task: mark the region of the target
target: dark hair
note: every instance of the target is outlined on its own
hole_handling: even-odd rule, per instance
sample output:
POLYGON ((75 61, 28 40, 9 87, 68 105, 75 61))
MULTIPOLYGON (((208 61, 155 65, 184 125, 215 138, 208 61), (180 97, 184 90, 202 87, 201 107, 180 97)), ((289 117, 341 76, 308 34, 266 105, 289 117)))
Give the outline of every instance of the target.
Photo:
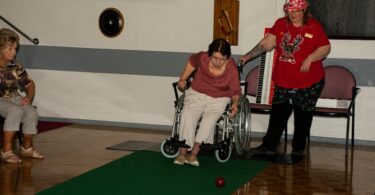
POLYGON ((208 52, 208 56, 211 57, 214 51, 215 52, 220 52, 222 55, 227 57, 228 59, 231 55, 231 48, 229 43, 224 39, 216 39, 209 45, 208 52))
POLYGON ((303 20, 304 24, 307 24, 310 17, 311 18, 312 17, 311 12, 310 14, 309 8, 306 8, 306 11, 304 13, 303 20))

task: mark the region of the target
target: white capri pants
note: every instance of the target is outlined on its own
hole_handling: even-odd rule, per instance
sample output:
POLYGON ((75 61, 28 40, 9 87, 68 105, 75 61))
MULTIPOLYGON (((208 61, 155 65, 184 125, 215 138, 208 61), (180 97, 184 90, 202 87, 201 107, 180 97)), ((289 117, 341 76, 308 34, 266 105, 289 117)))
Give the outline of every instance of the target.
POLYGON ((231 99, 228 97, 224 97, 214 98, 202 93, 200 93, 190 88, 185 93, 184 106, 182 111, 180 127, 180 141, 186 140, 186 144, 192 148, 195 142, 198 143, 208 143, 212 144, 213 142, 215 126, 217 121, 224 112, 227 105, 230 103, 231 99), (202 116, 199 128, 196 133, 197 123, 202 116))
POLYGON ((18 96, 17 97, 10 99, 0 98, 0 115, 5 118, 3 129, 5 131, 19 131, 20 124, 22 123, 22 132, 25 134, 37 134, 38 114, 36 108, 31 105, 24 106, 20 106, 19 103, 22 97, 18 96))

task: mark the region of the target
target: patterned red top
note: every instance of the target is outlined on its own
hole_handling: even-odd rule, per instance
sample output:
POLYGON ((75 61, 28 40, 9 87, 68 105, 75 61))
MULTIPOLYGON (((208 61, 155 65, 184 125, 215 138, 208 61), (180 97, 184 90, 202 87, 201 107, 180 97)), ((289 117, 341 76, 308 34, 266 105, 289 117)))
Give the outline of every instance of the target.
POLYGON ((237 69, 236 64, 233 58, 229 58, 228 63, 225 70, 223 74, 216 76, 212 75, 209 70, 210 57, 209 57, 207 52, 200 52, 190 56, 189 61, 192 66, 196 68, 196 72, 193 80, 191 84, 192 89, 198 92, 203 93, 211 97, 217 98, 220 97, 231 97, 235 95, 240 95, 241 91, 238 73, 237 69))
POLYGON ((300 69, 302 63, 310 53, 314 52, 319 47, 331 44, 330 43, 322 27, 318 21, 311 17, 309 19, 306 25, 299 27, 295 27, 290 23, 288 21, 286 16, 277 20, 270 31, 270 33, 276 36, 276 45, 277 55, 275 68, 273 74, 273 79, 276 85, 286 88, 306 88, 319 81, 324 78, 324 72, 322 60, 315 61, 311 64, 309 72, 301 72, 300 69))
POLYGON ((0 97, 8 99, 21 95, 17 92, 20 91, 25 91, 25 88, 31 81, 26 71, 23 66, 19 63, 14 61, 12 61, 5 67, 7 68, 0 68, 0 97))

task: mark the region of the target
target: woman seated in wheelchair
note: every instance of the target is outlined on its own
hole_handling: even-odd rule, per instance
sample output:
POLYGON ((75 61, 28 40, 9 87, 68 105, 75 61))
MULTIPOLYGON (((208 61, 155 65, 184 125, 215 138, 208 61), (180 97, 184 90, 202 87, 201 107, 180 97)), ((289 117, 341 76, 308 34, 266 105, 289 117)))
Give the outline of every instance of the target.
POLYGON ((201 52, 191 55, 182 73, 178 82, 178 86, 181 90, 186 88, 187 80, 194 70, 195 72, 194 78, 190 85, 190 88, 185 91, 184 107, 182 111, 180 127, 180 141, 185 140, 187 145, 191 147, 190 155, 187 148, 179 148, 179 154, 174 161, 175 164, 183 165, 185 163, 195 166, 200 166, 197 157, 202 143, 213 143, 216 122, 224 112, 228 104, 231 103, 230 110, 230 117, 235 116, 238 110, 238 104, 241 93, 240 83, 237 69, 235 61, 231 56, 231 50, 230 45, 225 39, 215 39, 209 46, 207 52, 201 52), (196 129, 199 119, 201 119, 198 130, 196 129))

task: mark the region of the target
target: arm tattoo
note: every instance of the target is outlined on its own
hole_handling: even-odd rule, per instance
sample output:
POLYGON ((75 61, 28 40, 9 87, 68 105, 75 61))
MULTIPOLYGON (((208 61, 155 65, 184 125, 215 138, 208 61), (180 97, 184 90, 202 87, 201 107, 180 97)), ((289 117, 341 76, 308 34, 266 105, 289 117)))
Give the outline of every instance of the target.
POLYGON ((248 55, 249 55, 250 59, 252 59, 267 51, 265 47, 263 47, 259 42, 254 48, 247 53, 245 54, 248 55))

